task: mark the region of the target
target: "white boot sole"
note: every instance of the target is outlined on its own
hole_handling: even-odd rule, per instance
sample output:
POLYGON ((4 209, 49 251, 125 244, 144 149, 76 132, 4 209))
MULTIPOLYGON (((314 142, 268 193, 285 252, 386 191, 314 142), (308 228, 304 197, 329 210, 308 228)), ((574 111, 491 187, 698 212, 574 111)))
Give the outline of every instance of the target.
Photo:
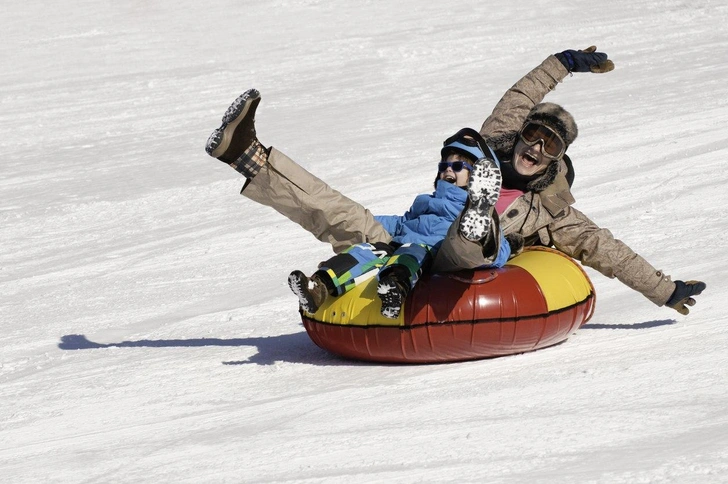
POLYGON ((480 241, 488 234, 492 221, 491 212, 499 197, 502 183, 502 178, 500 170, 494 162, 486 158, 480 158, 475 164, 469 180, 468 189, 469 206, 461 218, 460 225, 460 233, 467 239, 473 241, 480 241))

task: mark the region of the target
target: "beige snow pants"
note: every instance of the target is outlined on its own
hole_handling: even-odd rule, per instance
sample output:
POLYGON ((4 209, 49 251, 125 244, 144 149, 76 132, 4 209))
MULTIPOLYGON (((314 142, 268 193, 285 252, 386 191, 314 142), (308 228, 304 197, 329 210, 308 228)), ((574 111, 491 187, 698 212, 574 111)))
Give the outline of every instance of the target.
MULTIPOLYGON (((339 253, 352 245, 365 242, 374 244, 378 242, 389 243, 392 237, 366 208, 335 190, 275 148, 271 148, 267 163, 253 179, 248 180, 240 193, 256 202, 274 209, 312 234, 320 241, 331 244, 335 253, 339 253)), ((481 244, 464 239, 458 230, 459 218, 452 225, 434 261, 433 271, 448 272, 474 268, 491 263, 495 257, 485 258, 481 244)))

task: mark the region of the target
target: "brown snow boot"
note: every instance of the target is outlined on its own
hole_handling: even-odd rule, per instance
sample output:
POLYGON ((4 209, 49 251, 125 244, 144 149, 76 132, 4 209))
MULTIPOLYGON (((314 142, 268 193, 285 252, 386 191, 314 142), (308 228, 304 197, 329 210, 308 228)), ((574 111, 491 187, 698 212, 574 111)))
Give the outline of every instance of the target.
POLYGON ((210 135, 206 144, 206 152, 210 155, 231 166, 248 179, 252 179, 267 162, 268 150, 257 140, 254 122, 256 110, 261 98, 260 93, 254 89, 249 89, 235 100, 229 107, 223 116, 221 126, 210 135))

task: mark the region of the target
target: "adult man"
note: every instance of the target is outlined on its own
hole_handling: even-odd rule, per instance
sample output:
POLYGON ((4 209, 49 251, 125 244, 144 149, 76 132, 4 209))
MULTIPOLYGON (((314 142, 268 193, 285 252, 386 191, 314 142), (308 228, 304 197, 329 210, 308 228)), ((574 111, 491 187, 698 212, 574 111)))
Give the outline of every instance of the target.
MULTIPOLYGON (((615 66, 592 46, 582 51, 569 50, 550 56, 508 90, 481 128, 480 133, 501 160, 503 187, 495 209, 500 215, 501 230, 509 237, 514 254, 525 245, 550 245, 611 278, 615 277, 659 306, 666 305, 685 315, 695 303, 694 297, 706 288, 701 281, 673 281, 624 244, 572 206, 574 199, 570 191, 573 169, 566 150, 579 134, 572 116, 560 106, 540 101, 571 72, 609 72, 615 66)), ((247 178, 242 194, 260 203, 272 207, 313 234, 320 240, 331 243, 336 253, 358 243, 389 243, 392 237, 368 210, 334 190, 274 148, 266 149, 257 139, 254 126, 254 115, 261 96, 252 89, 239 97, 225 113, 222 126, 213 132, 207 143, 208 153, 233 167, 247 178)), ((465 236, 461 230, 463 214, 469 213, 468 206, 451 226, 435 258, 432 271, 448 271, 478 267, 487 263, 482 244, 465 236)))

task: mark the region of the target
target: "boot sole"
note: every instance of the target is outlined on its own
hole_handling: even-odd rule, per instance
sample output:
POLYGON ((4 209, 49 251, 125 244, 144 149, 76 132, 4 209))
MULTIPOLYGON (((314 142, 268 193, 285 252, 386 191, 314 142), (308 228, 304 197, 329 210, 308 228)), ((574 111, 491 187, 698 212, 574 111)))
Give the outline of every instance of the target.
POLYGON ((461 218, 460 231, 465 238, 472 241, 480 241, 488 234, 492 221, 491 212, 499 197, 502 183, 502 178, 500 170, 494 162, 486 158, 482 158, 477 161, 471 174, 468 186, 468 192, 469 206, 461 218))
POLYGON ((293 271, 288 277, 288 285, 292 292, 298 297, 301 308, 306 312, 312 314, 319 310, 314 301, 312 296, 308 290, 308 278, 300 271, 293 271))
POLYGON ((403 302, 402 295, 397 286, 393 281, 388 281, 380 281, 377 287, 377 293, 382 303, 381 314, 388 319, 397 319, 401 311, 403 302))
POLYGON ((260 93, 255 89, 249 89, 235 100, 228 108, 223 116, 221 127, 213 131, 206 144, 206 151, 209 155, 218 159, 225 156, 226 152, 231 144, 238 126, 246 117, 250 112, 253 117, 260 101, 260 93))

